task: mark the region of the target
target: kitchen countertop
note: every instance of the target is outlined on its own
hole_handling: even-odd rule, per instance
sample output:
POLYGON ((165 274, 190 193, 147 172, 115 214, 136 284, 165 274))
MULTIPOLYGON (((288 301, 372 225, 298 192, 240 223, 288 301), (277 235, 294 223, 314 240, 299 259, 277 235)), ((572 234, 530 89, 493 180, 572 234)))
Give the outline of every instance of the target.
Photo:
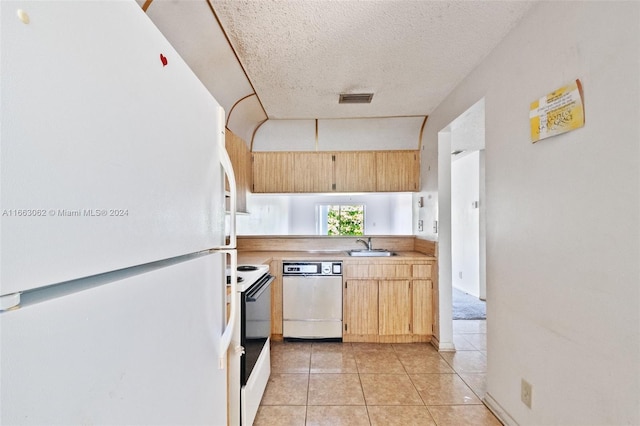
POLYGON ((354 257, 350 256, 344 251, 238 251, 238 264, 267 264, 274 260, 308 260, 312 261, 316 260, 321 261, 339 260, 346 261, 383 261, 428 260, 437 260, 434 256, 414 251, 398 251, 396 256, 382 257, 354 257))

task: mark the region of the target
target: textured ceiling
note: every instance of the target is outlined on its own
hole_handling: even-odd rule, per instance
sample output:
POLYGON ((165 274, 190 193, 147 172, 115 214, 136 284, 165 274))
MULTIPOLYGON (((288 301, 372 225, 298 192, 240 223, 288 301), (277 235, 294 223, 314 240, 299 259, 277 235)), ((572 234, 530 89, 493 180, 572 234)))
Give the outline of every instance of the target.
POLYGON ((340 1, 209 0, 270 119, 369 117, 428 115, 472 69, 476 67, 531 7, 532 2, 504 1, 340 1), (374 92, 372 104, 347 105, 338 104, 338 93, 374 92))

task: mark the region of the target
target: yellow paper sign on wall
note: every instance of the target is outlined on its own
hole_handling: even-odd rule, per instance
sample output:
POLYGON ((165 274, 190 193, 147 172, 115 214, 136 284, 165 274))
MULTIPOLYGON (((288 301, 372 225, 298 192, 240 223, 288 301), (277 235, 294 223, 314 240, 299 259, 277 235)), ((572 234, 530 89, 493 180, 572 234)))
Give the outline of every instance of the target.
POLYGON ((531 139, 533 143, 543 139, 583 127, 585 121, 583 93, 580 80, 576 79, 574 83, 560 88, 536 101, 531 103, 530 114, 531 139))

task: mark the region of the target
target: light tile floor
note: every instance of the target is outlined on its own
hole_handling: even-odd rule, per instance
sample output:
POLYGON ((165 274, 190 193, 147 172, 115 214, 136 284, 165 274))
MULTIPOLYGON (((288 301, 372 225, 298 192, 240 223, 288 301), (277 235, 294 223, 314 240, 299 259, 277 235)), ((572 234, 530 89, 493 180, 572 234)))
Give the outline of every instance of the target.
POLYGON ((500 423, 482 403, 486 388, 486 321, 453 321, 454 341, 458 352, 439 353, 429 344, 312 343, 300 342, 284 342, 272 343, 272 373, 254 424, 258 426, 317 425, 403 425, 465 425, 500 425, 500 423))

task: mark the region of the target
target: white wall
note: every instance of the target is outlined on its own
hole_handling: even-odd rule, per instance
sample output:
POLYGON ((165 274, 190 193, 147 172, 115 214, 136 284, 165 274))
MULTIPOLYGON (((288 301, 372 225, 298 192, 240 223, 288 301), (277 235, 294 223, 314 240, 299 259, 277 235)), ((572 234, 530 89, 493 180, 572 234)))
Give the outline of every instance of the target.
POLYGON ((412 193, 372 193, 365 194, 328 195, 318 194, 293 194, 289 195, 273 194, 248 194, 247 207, 250 214, 237 216, 238 235, 316 235, 316 223, 317 205, 330 203, 349 204, 365 204, 365 235, 411 235, 412 229, 412 193))
POLYGON ((435 223, 438 219, 438 144, 426 144, 424 136, 423 138, 421 149, 420 183, 421 187, 419 192, 414 193, 413 214, 414 218, 413 229, 413 234, 420 238, 434 241, 438 240, 438 236, 435 223), (422 229, 418 228, 418 220, 422 220, 423 225, 422 229), (423 206, 419 207, 418 199, 422 196, 423 206))
POLYGON ((479 254, 480 243, 479 224, 479 198, 480 155, 478 150, 470 153, 464 153, 452 158, 451 171, 451 210, 452 216, 451 220, 452 244, 452 285, 457 288, 476 297, 480 297, 479 254))
MULTIPOLYGON (((540 2, 471 75, 467 77, 430 116, 426 125, 423 143, 430 152, 438 148, 438 132, 483 96, 486 108, 486 192, 488 359, 488 401, 508 423, 525 425, 640 424, 640 142, 640 78, 640 2, 540 2), (586 127, 531 145, 528 114, 530 102, 580 77, 585 91, 586 127), (520 385, 522 377, 533 385, 533 404, 530 410, 520 400, 520 385)), ((427 217, 443 207, 436 204, 420 215, 427 217)), ((434 162, 426 162, 431 167, 426 173, 433 177, 434 162)))

